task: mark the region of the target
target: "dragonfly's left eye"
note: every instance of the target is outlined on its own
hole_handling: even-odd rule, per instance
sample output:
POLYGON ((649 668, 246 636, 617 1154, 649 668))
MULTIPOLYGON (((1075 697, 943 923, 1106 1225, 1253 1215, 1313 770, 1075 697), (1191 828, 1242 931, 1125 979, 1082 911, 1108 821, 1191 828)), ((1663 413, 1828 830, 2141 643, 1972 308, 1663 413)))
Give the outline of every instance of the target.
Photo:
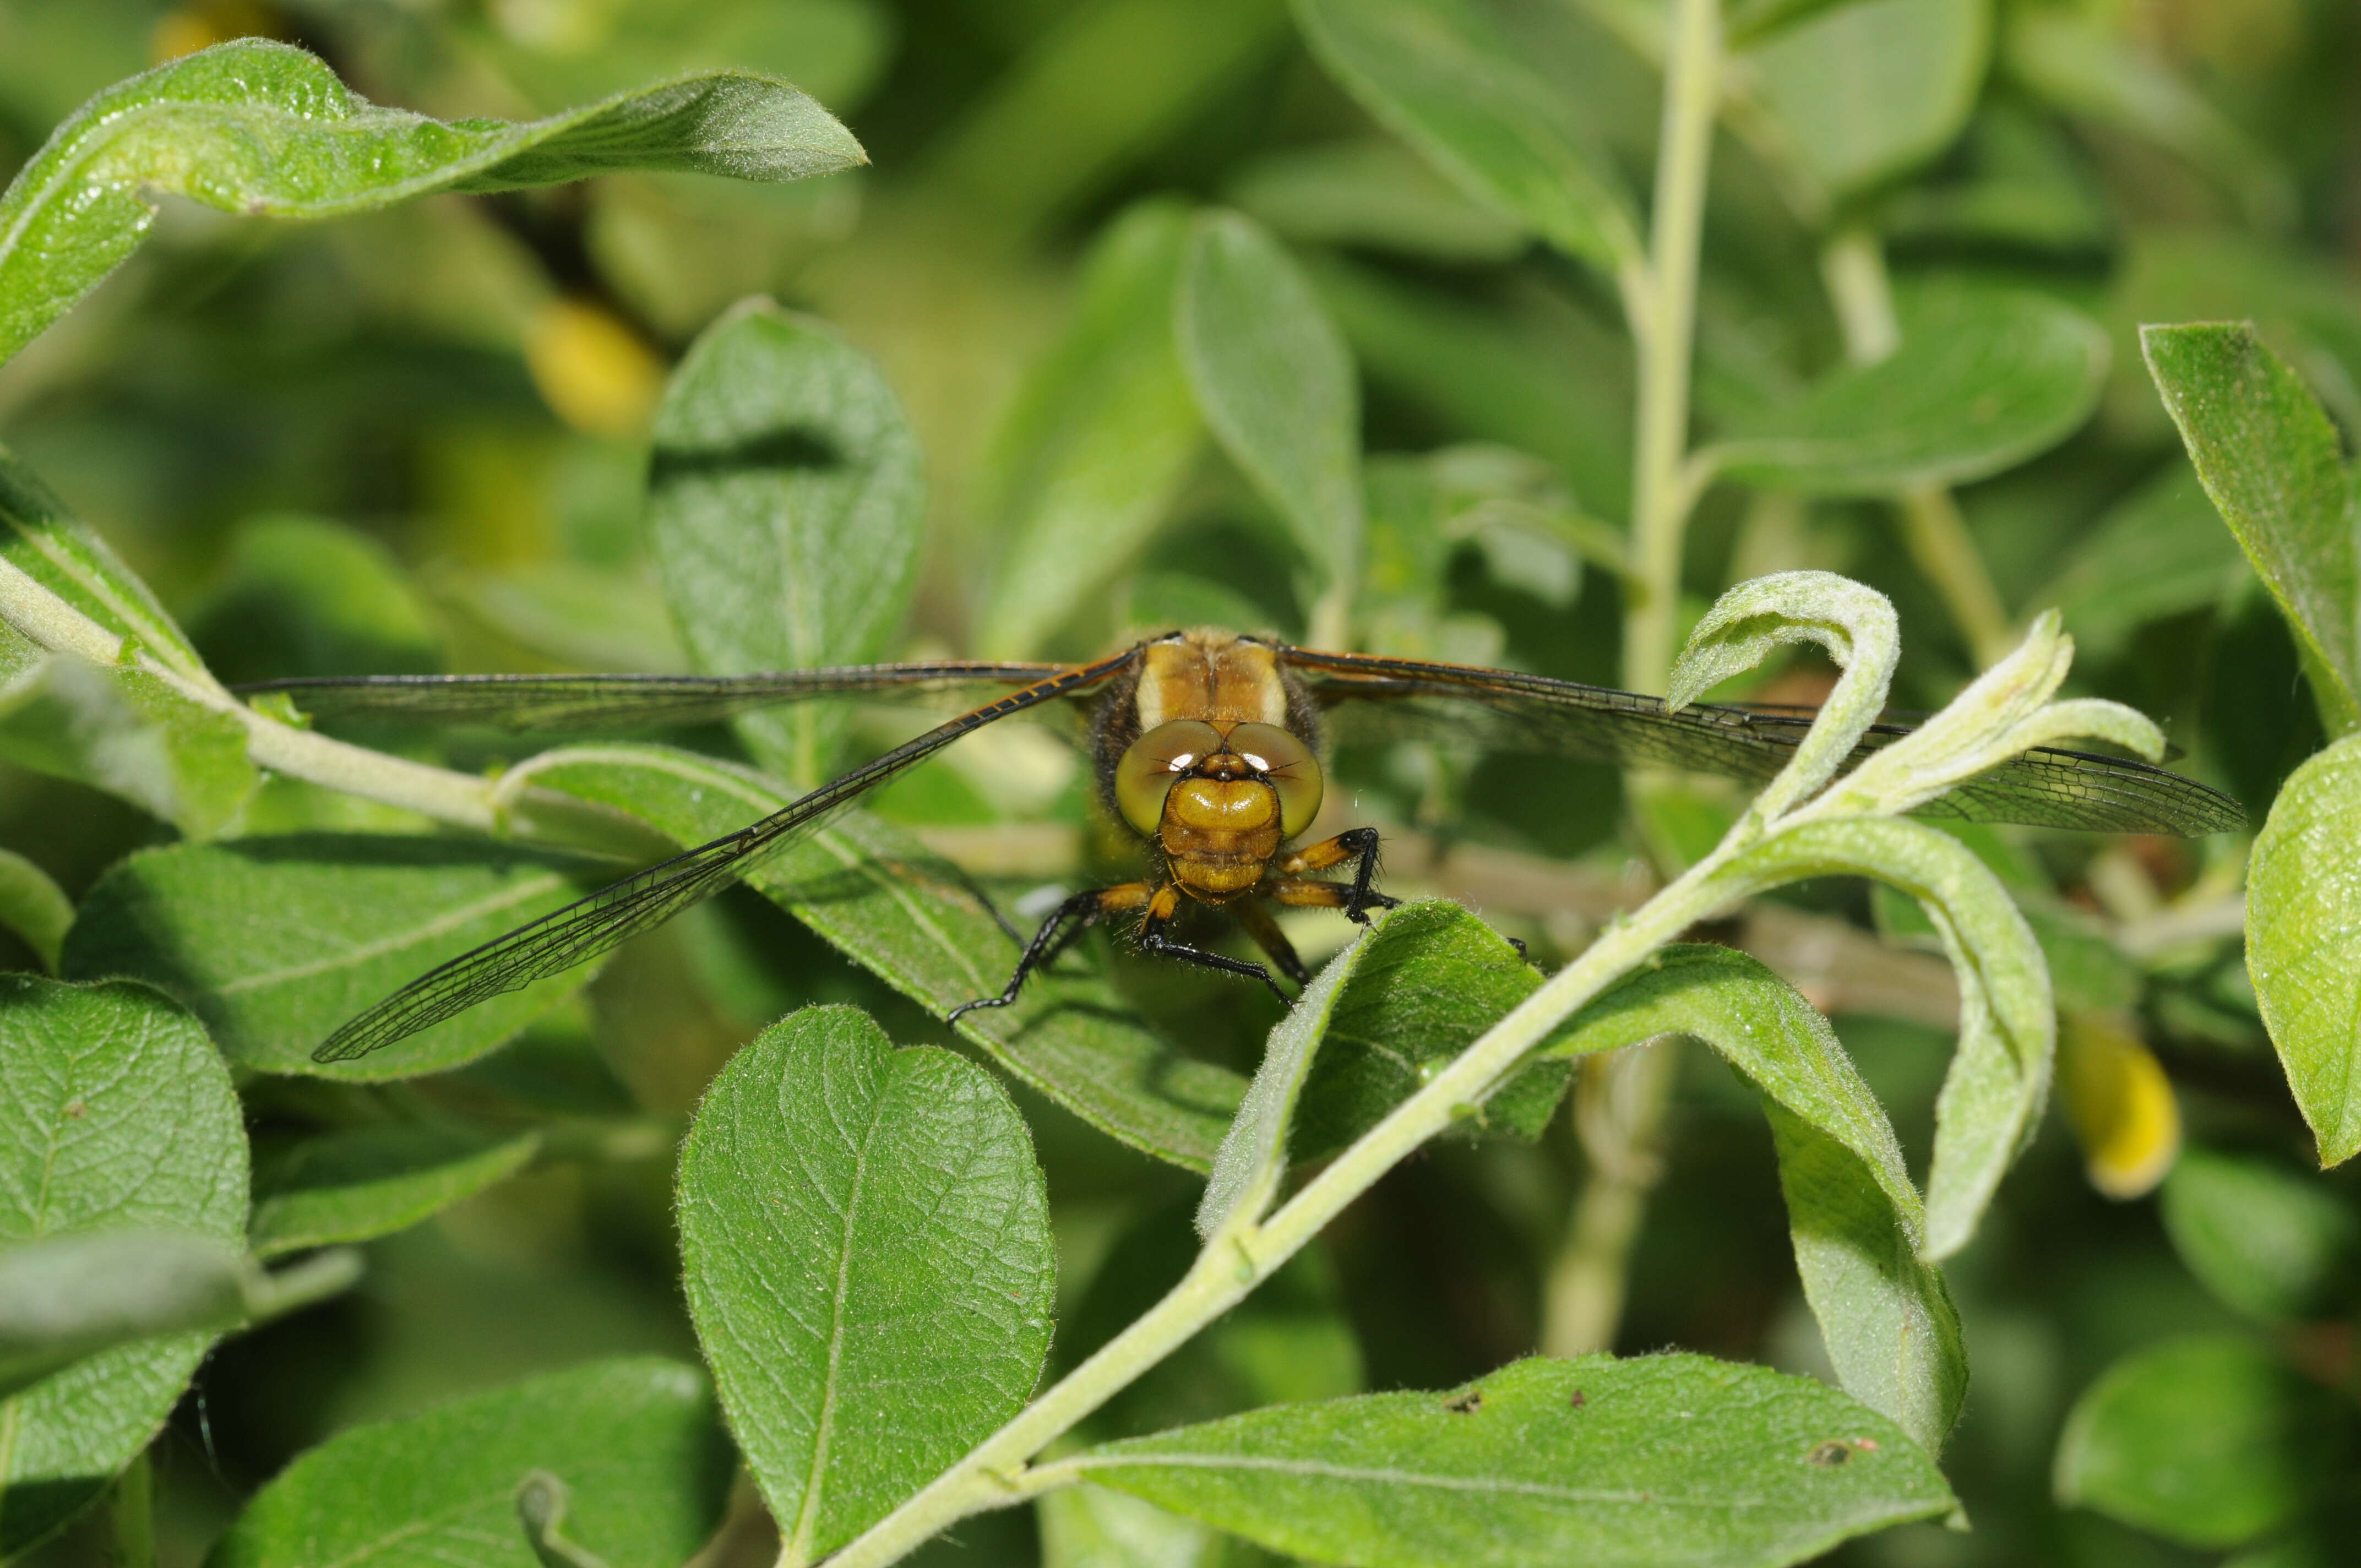
POLYGON ((1115 797, 1125 819, 1140 833, 1153 838, 1159 831, 1166 799, 1178 778, 1207 756, 1222 750, 1221 733, 1210 723, 1193 719, 1178 719, 1160 724, 1130 744, 1115 765, 1115 797))
POLYGON ((1305 830, 1318 813, 1323 799, 1323 783, 1320 766, 1308 747, 1295 735, 1274 726, 1251 721, 1235 725, 1227 738, 1228 748, 1258 772, 1267 774, 1280 798, 1282 835, 1290 839, 1305 830))

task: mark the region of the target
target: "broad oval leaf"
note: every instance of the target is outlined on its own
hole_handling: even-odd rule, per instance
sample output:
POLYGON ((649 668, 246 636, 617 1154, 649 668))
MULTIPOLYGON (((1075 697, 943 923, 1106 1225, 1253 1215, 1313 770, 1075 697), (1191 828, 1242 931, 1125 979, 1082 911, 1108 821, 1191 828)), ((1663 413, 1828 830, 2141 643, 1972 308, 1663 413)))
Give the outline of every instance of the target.
MULTIPOLYGON (((79 987, 22 975, 0 976, 0 1244, 114 1231, 173 1231, 236 1248, 242 1242, 247 1191, 247 1153, 240 1109, 225 1069, 196 1020, 148 988, 122 981, 79 987)), ((92 1500, 159 1431, 211 1340, 202 1330, 117 1346, 73 1362, 0 1405, 0 1553, 10 1556, 49 1534, 92 1500)))
POLYGON ((1427 157, 1468 194, 1530 226, 1561 249, 1612 275, 1642 263, 1642 248, 1632 207, 1603 151, 1567 108, 1565 89, 1536 72, 1470 0, 1295 0, 1297 22, 1320 61, 1374 116, 1427 157))
POLYGON ((1859 1533, 1949 1512, 1953 1497, 1932 1462, 1893 1422, 1817 1381, 1693 1355, 1672 1354, 1620 1361, 1606 1356, 1521 1361, 1459 1390, 1374 1395, 1266 1409, 1090 1450, 1071 1461, 1086 1477, 1297 1557, 1383 1568, 1529 1568, 1572 1562, 1592 1568, 1654 1568, 1665 1563, 1741 1568, 1798 1563, 1859 1533))
MULTIPOLYGON (((939 1014, 1002 989, 1021 950, 960 872, 888 823, 858 809, 846 812, 780 858, 748 870, 746 882, 891 985, 939 1014)), ((1246 1086, 1239 1074, 1182 1055, 1143 1025, 1135 1008, 1103 980, 1054 970, 1034 976, 1014 1006, 968 1013, 958 1028, 1002 1067, 1107 1135, 1186 1169, 1207 1170, 1246 1086)), ((520 767, 513 775, 620 808, 686 846, 706 842, 785 806, 791 797, 752 770, 686 751, 650 746, 614 746, 555 751, 520 767)))
POLYGON ((759 180, 786 180, 835 171, 866 160, 852 137, 814 101, 784 82, 737 71, 694 76, 630 93, 543 120, 521 124, 478 119, 445 123, 371 104, 351 93, 314 55, 262 38, 244 38, 186 56, 104 90, 61 124, 0 198, 0 361, 15 354, 130 254, 153 219, 159 193, 177 194, 237 214, 314 220, 362 212, 442 190, 482 192, 541 185, 631 169, 696 171, 759 180))
POLYGON ((2361 834, 2361 735, 2340 740, 2305 762, 2289 779, 2273 804, 2249 863, 2246 902, 2246 966, 2260 1012, 2293 1094, 2313 1134, 2323 1167, 2337 1165, 2361 1150, 2361 1033, 2355 1025, 2361 1004, 2361 889, 2350 873, 2351 848, 2361 834))
POLYGON ((1350 353, 1321 301, 1287 253, 1261 227, 1239 214, 1216 212, 1202 215, 1191 234, 1179 285, 1174 321, 1180 357, 1206 424, 1278 512, 1323 577, 1323 587, 1349 598, 1358 579, 1363 528, 1358 384, 1350 353))
POLYGON ((2161 1216, 2179 1257, 2217 1297, 2259 1321, 2275 1323, 2329 1318, 2349 1309, 2361 1284, 2361 1217, 2328 1185, 2268 1156, 2191 1146, 2183 1152, 2162 1187, 2161 1216))
POLYGON ((984 599, 977 641, 987 657, 1027 657, 1129 565, 1161 522, 1204 441, 1204 432, 1174 342, 1172 305, 1191 231, 1191 214, 1178 203, 1150 200, 1127 210, 1112 223, 1086 258, 1075 315, 1063 338, 1031 372, 995 444, 995 506, 1007 537, 984 599))
POLYGON ((1022 1408, 1048 1351, 1055 1272, 1045 1187, 1022 1117, 991 1077, 953 1053, 930 1047, 899 1049, 857 1008, 810 1007, 772 1026, 733 1058, 706 1096, 681 1154, 679 1218, 690 1310, 741 1446, 781 1529, 787 1561, 808 1562, 859 1534, 1022 1408))
POLYGON ((1745 54, 1788 159, 1835 200, 1853 195, 1940 154, 1959 136, 1975 104, 1989 58, 1993 23, 1991 0, 1856 0, 1790 27, 1745 54))
POLYGON ((2361 546, 2356 546, 2353 478, 2343 461, 2336 430, 2297 373, 2263 344, 2251 323, 2143 326, 2140 340, 2153 378, 2181 434, 2203 487, 2312 658, 2307 662, 2323 715, 2334 734, 2346 734, 2361 722, 2361 627, 2356 627, 2356 604, 2361 604, 2361 546))
POLYGON ((2296 1374, 2266 1346, 2241 1336, 2205 1336, 2166 1342, 2120 1360, 2083 1393, 2069 1415, 2055 1460, 2055 1489, 2061 1503, 2084 1506, 2191 1546, 2225 1548, 2249 1541, 2289 1519, 2324 1490, 2354 1442, 2353 1416, 2335 1394, 2296 1374))
POLYGON ((488 843, 404 835, 307 833, 159 849, 133 855, 106 872, 87 895, 65 944, 64 970, 74 978, 125 974, 149 981, 195 1010, 234 1061, 265 1071, 379 1080, 441 1070, 486 1054, 588 981, 587 965, 488 1001, 391 1048, 346 1063, 314 1064, 310 1054, 342 1024, 431 968, 582 895, 584 876, 599 877, 604 866, 488 843))
MULTIPOLYGON (((867 662, 885 655, 898 634, 914 587, 924 523, 924 481, 919 450, 889 385, 873 363, 818 322, 754 298, 731 310, 701 334, 673 377, 655 418, 647 506, 652 546, 675 622, 698 670, 710 674, 743 674, 867 662)), ((740 717, 733 724, 758 757, 806 784, 826 776, 843 721, 841 712, 806 705, 740 717)))
POLYGON ((14 1394, 74 1361, 115 1344, 193 1330, 220 1332, 245 1316, 247 1271, 241 1249, 207 1235, 171 1231, 127 1230, 71 1233, 0 1247, 0 1398, 14 1394))
POLYGON ((1834 496, 1878 496, 1915 484, 1959 484, 1997 473, 2053 445, 2082 422, 2096 403, 2109 351, 2103 330, 2065 304, 2034 294, 1960 288, 1933 291, 1905 315, 1906 334, 1898 351, 1874 365, 1838 370, 1790 403, 1767 408, 1700 452, 1695 459, 1718 476, 1742 484, 1834 496))
POLYGON ((305 1248, 373 1239, 402 1230, 513 1175, 530 1163, 540 1148, 540 1135, 533 1131, 506 1137, 446 1124, 357 1127, 319 1135, 260 1162, 256 1174, 256 1197, 248 1225, 249 1245, 258 1256, 269 1257, 305 1248))
POLYGON ((521 1484, 534 1471, 556 1476, 570 1492, 567 1534, 612 1568, 677 1568, 703 1544, 719 1520, 731 1467, 708 1386, 699 1372, 677 1362, 644 1356, 596 1362, 445 1405, 414 1417, 353 1428, 302 1454, 254 1497, 207 1559, 207 1568, 323 1568, 365 1562, 424 1568, 541 1568, 519 1520, 515 1498, 521 1484))

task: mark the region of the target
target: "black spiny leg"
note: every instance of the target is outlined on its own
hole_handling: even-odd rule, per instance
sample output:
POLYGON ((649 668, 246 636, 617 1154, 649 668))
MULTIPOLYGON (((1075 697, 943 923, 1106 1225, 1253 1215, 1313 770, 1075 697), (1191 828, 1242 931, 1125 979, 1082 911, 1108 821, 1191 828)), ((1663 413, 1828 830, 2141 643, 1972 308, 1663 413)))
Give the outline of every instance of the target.
POLYGON ((1286 977, 1301 988, 1310 982, 1310 973, 1286 936, 1259 898, 1250 896, 1238 899, 1226 906, 1255 942, 1286 977))
MULTIPOLYGON (((1367 924, 1368 909, 1395 907, 1399 901, 1370 891, 1378 867, 1379 835, 1374 828, 1364 827, 1354 828, 1282 857, 1275 867, 1283 878, 1298 878, 1306 872, 1330 869, 1352 859, 1356 862, 1352 883, 1344 898, 1327 906, 1339 907, 1353 922, 1367 924)), ((1310 903, 1313 900, 1282 900, 1290 903, 1310 903)))
POLYGON ((1071 938, 1105 916, 1141 907, 1150 901, 1150 890, 1145 882, 1081 892, 1062 901, 1045 919, 1026 948, 1004 992, 997 996, 971 1000, 951 1011, 944 1021, 950 1025, 970 1010, 1011 1005, 1029 974, 1052 960, 1071 938))
POLYGON ((1292 1001, 1261 964, 1231 958, 1170 939, 1164 933, 1178 907, 1180 895, 1178 885, 1169 884, 1156 892, 1139 932, 1139 942, 1144 950, 1232 974, 1262 981, 1283 1003, 1291 1005, 1292 1001))

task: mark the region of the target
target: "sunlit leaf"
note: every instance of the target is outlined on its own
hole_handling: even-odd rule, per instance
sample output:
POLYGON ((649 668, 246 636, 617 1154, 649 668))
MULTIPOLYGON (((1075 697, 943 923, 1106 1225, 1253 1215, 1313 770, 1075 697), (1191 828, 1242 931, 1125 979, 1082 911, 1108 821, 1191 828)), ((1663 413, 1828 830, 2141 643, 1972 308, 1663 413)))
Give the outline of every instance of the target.
POLYGON ((2353 1025, 2361 1003, 2361 889, 2343 872, 2361 827, 2361 737, 2347 737, 2310 759, 2287 780, 2255 845, 2249 868, 2246 905, 2246 967, 2261 1014, 2299 1108, 2312 1129, 2323 1166, 2337 1165, 2361 1150, 2361 1036, 2353 1025))
POLYGON ((1090 1450, 1075 1461, 1088 1477, 1296 1557, 1388 1568, 1509 1568, 1538 1563, 1763 1565, 1800 1563, 1858 1533, 1949 1511, 1952 1497, 1931 1461, 1895 1426, 1845 1395, 1807 1379, 1689 1354, 1620 1361, 1607 1356, 1522 1361, 1455 1391, 1383 1394, 1266 1409, 1090 1450))
POLYGON ((236 716, 195 701, 148 670, 93 665, 65 654, 41 659, 0 687, 0 757, 27 769, 103 789, 179 828, 190 839, 203 839, 236 830, 262 778, 248 758, 247 728, 236 716))
POLYGON ((867 1015, 846 1006, 793 1014, 739 1053, 706 1096, 681 1157, 679 1215, 689 1303, 732 1426, 794 1561, 829 1552, 876 1520, 1023 1407, 1048 1351, 1055 1274, 1044 1181, 1021 1115, 989 1075, 950 1052, 928 1047, 898 1050, 867 1015))
MULTIPOLYGON (((196 1020, 147 987, 120 981, 84 987, 14 975, 0 977, 0 1245, 116 1231, 169 1231, 235 1249, 242 1243, 247 1192, 247 1154, 240 1108, 225 1069, 196 1020)), ((202 1329, 118 1346, 75 1361, 0 1404, 0 1554, 13 1554, 49 1535, 93 1499, 160 1429, 212 1339, 202 1329)))
POLYGON ((544 185, 629 169, 690 170, 758 180, 793 179, 834 171, 866 160, 849 133, 813 101, 783 82, 737 71, 699 76, 648 87, 541 121, 521 124, 478 119, 444 123, 368 104, 351 93, 316 56, 264 38, 244 38, 174 60, 104 90, 65 121, 0 198, 0 359, 13 355, 130 254, 154 218, 158 195, 175 194, 237 214, 312 220, 363 212, 441 190, 489 191, 544 185))

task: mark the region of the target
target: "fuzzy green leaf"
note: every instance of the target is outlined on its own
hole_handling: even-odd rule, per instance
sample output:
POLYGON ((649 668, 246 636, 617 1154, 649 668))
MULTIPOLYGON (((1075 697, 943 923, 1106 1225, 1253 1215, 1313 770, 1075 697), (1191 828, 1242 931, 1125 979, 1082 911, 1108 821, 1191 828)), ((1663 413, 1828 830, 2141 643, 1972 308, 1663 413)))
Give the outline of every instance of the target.
POLYGON ((256 1173, 256 1201, 248 1223, 249 1245, 263 1257, 321 1245, 368 1240, 405 1229, 522 1169, 540 1149, 540 1135, 531 1132, 506 1137, 445 1124, 357 1127, 309 1138, 263 1163, 256 1173))
POLYGON ((241 1249, 213 1237, 173 1231, 139 1230, 66 1234, 0 1248, 0 1398, 10 1396, 82 1356, 123 1343, 195 1330, 217 1333, 245 1316, 247 1268, 241 1249))
POLYGON ((2191 1546, 2222 1549, 2249 1541, 2283 1521, 2321 1493, 2353 1444, 2352 1415, 2334 1393, 2301 1376, 2261 1343, 2235 1335, 2168 1341, 2119 1361, 2083 1393, 2068 1417, 2056 1456, 2055 1486, 2060 1502, 2087 1507, 2191 1546))
POLYGON ((236 829, 262 777, 248 759, 247 728, 236 715, 193 701, 151 672, 121 666, 101 667, 65 654, 42 658, 0 687, 0 757, 24 767, 104 790, 179 828, 190 839, 205 839, 236 829))
POLYGON ((315 1065, 310 1053, 341 1024, 434 966, 581 895, 580 877, 606 868, 493 844, 401 835, 298 834, 211 845, 180 845, 135 854, 103 875, 84 901, 64 947, 68 976, 130 975, 151 982, 198 1012, 231 1059, 261 1070, 377 1080, 440 1070, 485 1055, 586 982, 593 971, 586 965, 485 1003, 396 1047, 344 1064, 315 1065))
POLYGON ((2342 459, 2337 432, 2299 376, 2263 344, 2251 324, 2243 323, 2143 327, 2141 340, 2148 368, 2180 431, 2203 487, 2307 651, 2317 699, 2334 734, 2346 733, 2361 723, 2361 544, 2356 544, 2353 477, 2342 459))
POLYGON ((2071 308, 2043 296, 1965 289, 1934 291, 1905 315, 1905 337, 1894 354, 1872 366, 1838 370, 1792 401, 1765 408, 1698 454, 1697 460, 1721 477, 1748 485, 1834 496, 1881 495, 1915 483, 1959 484, 2000 472, 2055 444, 2082 422, 2095 405, 2109 352, 2103 331, 2071 308))
MULTIPOLYGON (((83 987, 16 975, 0 976, 0 1245, 116 1231, 170 1231, 236 1249, 242 1241, 247 1194, 247 1153, 241 1112, 226 1070, 196 1020, 146 987, 119 981, 83 987)), ((75 1361, 0 1404, 0 1556, 13 1555, 54 1530, 91 1500, 159 1431, 212 1339, 201 1330, 123 1344, 75 1361)))
POLYGON ((1318 296, 1290 258, 1261 227, 1239 214, 1216 212, 1200 217, 1191 236, 1180 280, 1174 323, 1181 362, 1208 427, 1285 521, 1299 545, 1322 572, 1324 587, 1352 592, 1360 570, 1362 522, 1358 382, 1349 351, 1318 296))
POLYGON ((706 1096, 681 1156, 679 1218, 690 1308, 740 1443, 784 1536, 787 1559, 810 1562, 860 1533, 1024 1406, 1048 1353, 1055 1272, 1045 1186, 1021 1115, 988 1074, 951 1052, 928 1047, 899 1050, 863 1013, 838 1006, 807 1009, 773 1026, 735 1058, 706 1096))
POLYGON ((2313 1320, 2335 1315, 2349 1307, 2361 1282, 2361 1222, 2348 1203, 2316 1178, 2308 1178, 2273 1157, 2193 1146, 2182 1149, 2163 1186, 2160 1209, 2167 1231, 2181 1260, 2218 1298, 2267 1324, 2313 1320))
POLYGON ((186 56, 105 89, 62 123, 0 198, 0 361, 15 354, 133 252, 166 192, 246 215, 315 220, 360 213, 439 191, 485 192, 555 183, 626 170, 695 171, 774 181, 831 172, 866 161, 853 137, 816 103, 785 82, 738 71, 695 76, 631 92, 544 120, 522 124, 479 119, 444 123, 359 100, 313 54, 262 38, 244 38, 186 56))
POLYGON ((1556 247, 1611 275, 1639 264, 1643 253, 1633 208, 1604 153, 1567 106, 1565 88, 1538 73, 1485 14, 1467 0, 1295 0, 1298 23, 1321 62, 1373 115, 1434 163, 1470 196, 1528 225, 1556 247))
POLYGON ((531 1473, 560 1477, 572 1493, 566 1531, 611 1568, 677 1568, 708 1538, 719 1516, 730 1465, 705 1379, 690 1366, 653 1357, 597 1362, 445 1405, 418 1416, 350 1429, 304 1453, 254 1497, 207 1560, 209 1568, 323 1568, 362 1562, 440 1568, 540 1568, 519 1522, 514 1497, 531 1473))
POLYGON ((205 669, 194 648, 147 585, 26 466, 5 448, 0 448, 0 558, 109 632, 135 643, 177 674, 203 681, 205 669))
MULTIPOLYGON (((823 324, 759 299, 744 302, 702 333, 673 377, 656 417, 649 479, 649 527, 657 566, 684 642, 703 673, 742 674, 867 662, 885 656, 899 633, 914 587, 924 525, 924 479, 919 451, 891 389, 873 363, 823 324)), ((840 710, 801 705, 743 716, 733 722, 759 758, 807 784, 826 776, 844 719, 840 710)))
MULTIPOLYGON (((958 872, 883 820, 856 810, 846 813, 774 861, 752 869, 745 880, 840 949, 937 1014, 1003 988, 1020 951, 958 872)), ((1207 1170, 1246 1085, 1236 1073, 1180 1054, 1139 1023, 1136 1010, 1103 979, 1060 970, 1035 976, 1014 1006, 968 1013, 959 1029, 1004 1068, 1104 1132, 1161 1159, 1198 1171, 1207 1170)), ((642 819, 685 846, 705 842, 785 806, 791 797, 751 769, 660 746, 615 746, 556 751, 522 766, 517 775, 606 804, 642 819)))
POLYGON ((1869 189, 1941 153, 1958 137, 1974 107, 1989 58, 1993 23, 1991 0, 1856 0, 1784 30, 1743 56, 1756 79, 1787 158, 1835 200, 1869 189))
POLYGON ((1796 1563, 1859 1533, 1947 1513, 1955 1504, 1934 1464, 1894 1425, 1843 1394, 1804 1377, 1677 1354, 1620 1362, 1608 1356, 1523 1361, 1450 1393, 1393 1393, 1274 1408, 1091 1450, 1073 1461, 1089 1478, 1297 1557, 1383 1568, 1514 1568, 1577 1562, 1593 1568, 1681 1563, 1710 1568, 1796 1563))
POLYGON ((995 455, 997 506, 1008 538, 985 598, 978 637, 987 657, 1027 657, 1126 567, 1160 525, 1203 442, 1204 431, 1174 342, 1172 305, 1191 227, 1189 210, 1174 202, 1148 201, 1129 209, 1112 223, 1085 260, 1075 314, 1063 338, 1029 377, 1000 436, 995 455))
POLYGON ((2307 760, 2285 783, 2255 844, 2246 883, 2246 966, 2259 1010, 2296 1101, 2313 1132, 2323 1167, 2337 1165, 2361 1150, 2361 890, 2348 872, 2350 849, 2361 828, 2361 736, 2349 736, 2307 760))

